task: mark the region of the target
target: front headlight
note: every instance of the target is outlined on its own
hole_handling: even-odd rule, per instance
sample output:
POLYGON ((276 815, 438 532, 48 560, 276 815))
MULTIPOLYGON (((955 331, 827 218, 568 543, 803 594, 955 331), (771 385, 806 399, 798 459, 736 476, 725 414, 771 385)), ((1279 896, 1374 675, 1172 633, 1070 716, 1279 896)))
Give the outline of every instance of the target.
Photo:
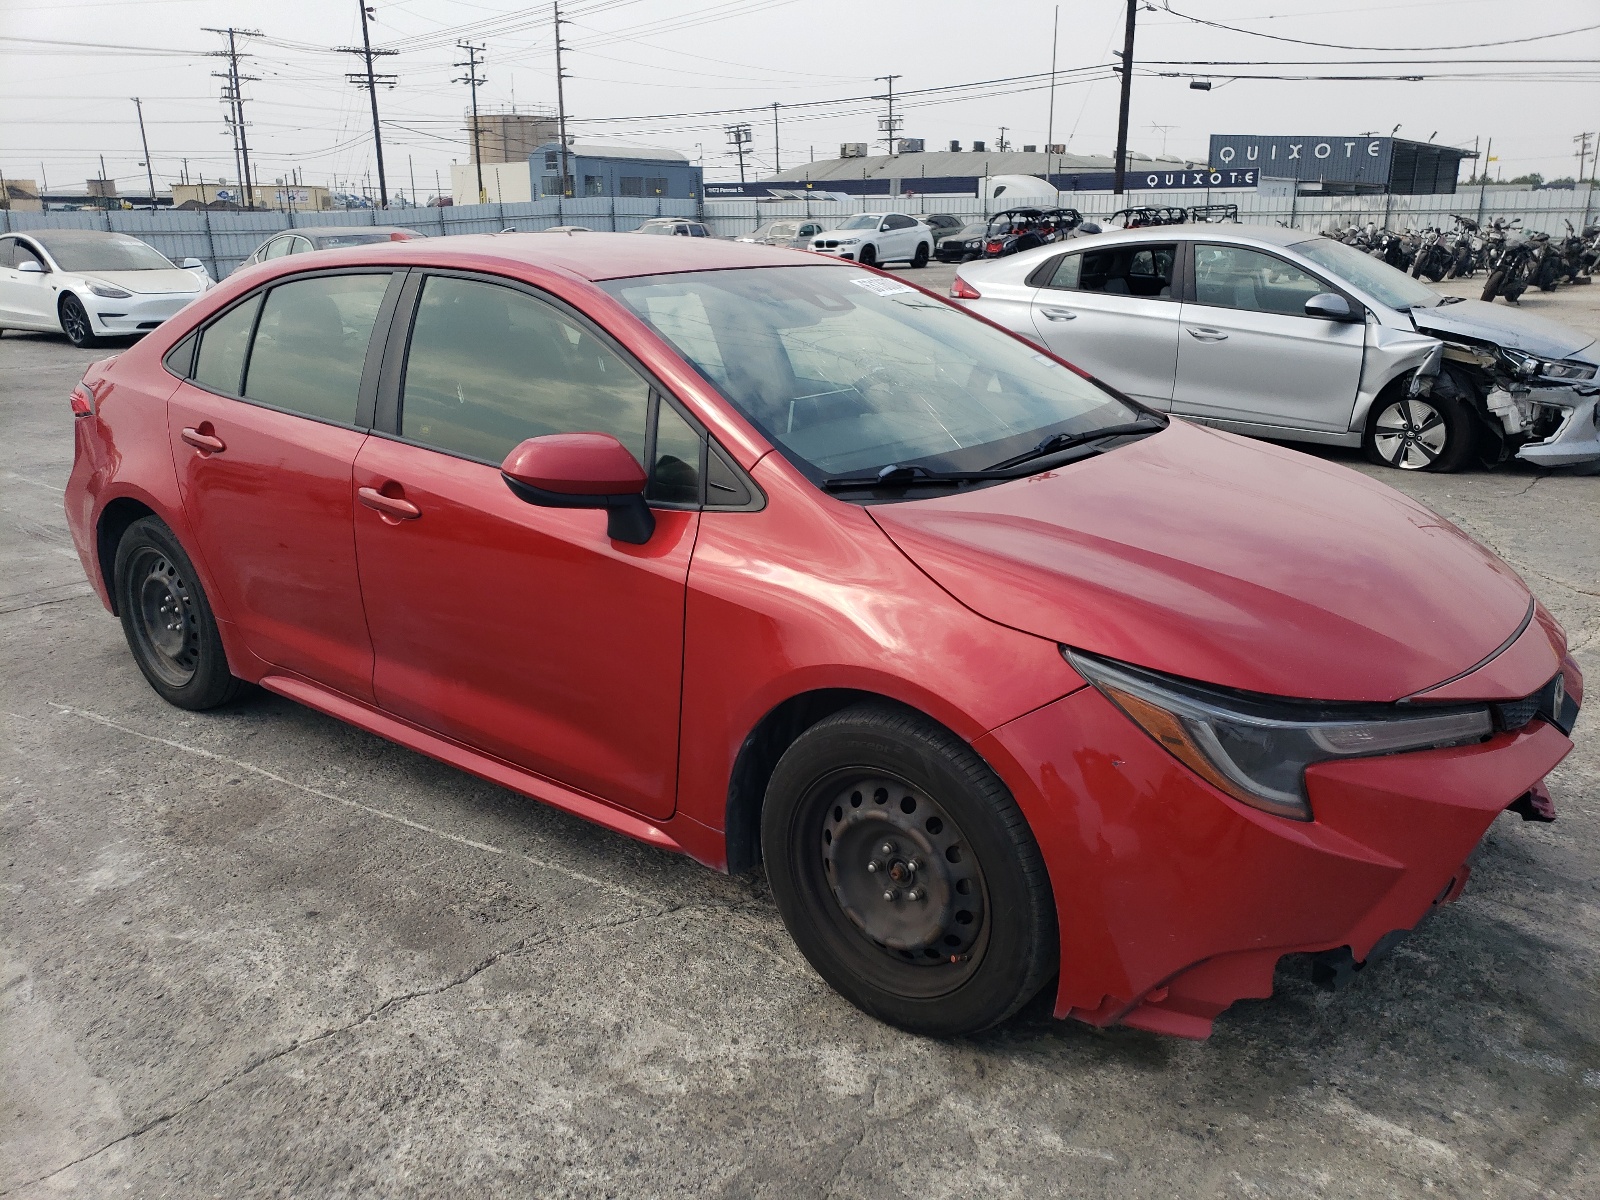
POLYGON ((132 293, 105 282, 94 280, 87 280, 87 285, 90 292, 98 297, 114 299, 129 298, 132 293))
POLYGON ((847 246, 859 244, 860 238, 846 238, 840 240, 840 245, 847 246))
POLYGON ((1512 367, 1517 375, 1526 378, 1536 377, 1546 379, 1565 381, 1579 381, 1593 378, 1596 374, 1596 365, 1570 360, 1549 360, 1514 349, 1500 348, 1500 353, 1512 367))
POLYGON ((1478 742, 1493 733, 1493 721, 1487 707, 1412 712, 1390 705, 1328 705, 1255 696, 1202 685, 1098 658, 1063 647, 1068 662, 1160 745, 1216 787, 1241 802, 1276 815, 1303 821, 1312 820, 1304 779, 1306 768, 1316 762, 1478 742))

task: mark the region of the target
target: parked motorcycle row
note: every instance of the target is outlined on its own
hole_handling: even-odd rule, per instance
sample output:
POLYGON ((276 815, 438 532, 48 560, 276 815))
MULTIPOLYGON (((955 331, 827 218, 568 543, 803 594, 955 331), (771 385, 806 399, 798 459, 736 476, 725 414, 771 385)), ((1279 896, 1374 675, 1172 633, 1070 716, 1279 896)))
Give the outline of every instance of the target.
POLYGON ((1521 228, 1521 218, 1497 218, 1483 223, 1455 214, 1452 228, 1431 227, 1398 231, 1378 228, 1375 223, 1328 229, 1324 235, 1361 250, 1415 277, 1437 281, 1485 273, 1482 301, 1493 301, 1497 296, 1514 304, 1531 285, 1549 293, 1564 283, 1588 284, 1600 259, 1600 223, 1588 224, 1580 233, 1567 219, 1563 236, 1521 228))

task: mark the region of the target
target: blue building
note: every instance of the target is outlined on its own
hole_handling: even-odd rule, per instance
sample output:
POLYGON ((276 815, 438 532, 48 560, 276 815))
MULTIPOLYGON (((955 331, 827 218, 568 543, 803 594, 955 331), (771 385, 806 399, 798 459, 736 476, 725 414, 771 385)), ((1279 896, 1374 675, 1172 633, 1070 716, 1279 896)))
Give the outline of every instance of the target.
POLYGON ((567 146, 569 184, 562 188, 560 142, 553 141, 537 147, 528 159, 536 196, 613 197, 649 199, 700 199, 703 193, 703 169, 690 163, 684 154, 659 148, 576 144, 567 146))

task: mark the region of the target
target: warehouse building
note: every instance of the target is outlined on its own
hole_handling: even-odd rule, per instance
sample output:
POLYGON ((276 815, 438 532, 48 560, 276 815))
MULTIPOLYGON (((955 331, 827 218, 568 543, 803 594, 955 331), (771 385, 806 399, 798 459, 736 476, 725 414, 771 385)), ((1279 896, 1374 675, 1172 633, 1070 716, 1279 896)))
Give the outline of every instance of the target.
POLYGON ((631 147, 577 143, 567 146, 567 187, 562 187, 560 142, 556 141, 540 146, 529 158, 533 177, 538 181, 538 196, 615 197, 653 199, 698 199, 702 193, 703 170, 679 152, 652 147, 631 147))
POLYGON ((1362 136, 1301 136, 1211 135, 1209 155, 1213 169, 1258 169, 1264 189, 1276 181, 1288 181, 1299 194, 1454 194, 1461 160, 1477 158, 1476 152, 1455 147, 1388 137, 1362 136))

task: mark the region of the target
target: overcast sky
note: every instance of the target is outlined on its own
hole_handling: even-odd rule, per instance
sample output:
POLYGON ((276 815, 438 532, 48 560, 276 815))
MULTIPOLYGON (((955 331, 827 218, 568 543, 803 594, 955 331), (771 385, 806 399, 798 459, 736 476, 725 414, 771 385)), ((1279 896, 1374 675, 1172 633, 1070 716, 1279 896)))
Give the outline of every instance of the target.
MULTIPOLYGON (((1396 0, 1171 0, 1176 11, 1271 37, 1211 28, 1160 9, 1140 12, 1135 59, 1143 72, 1213 73, 1213 91, 1191 91, 1186 78, 1135 75, 1130 140, 1133 149, 1204 160, 1210 133, 1346 135, 1376 131, 1467 146, 1490 137, 1505 178, 1535 170, 1551 179, 1576 173, 1574 134, 1600 126, 1600 30, 1486 49, 1414 50, 1518 38, 1600 24, 1598 0, 1396 0), (1226 80, 1228 74, 1448 75, 1420 81, 1226 80), (1404 53, 1330 49, 1276 39, 1406 48, 1404 53)), ((344 82, 358 60, 331 50, 361 42, 357 0, 0 0, 0 169, 7 177, 47 177, 52 189, 81 188, 102 155, 124 194, 144 188, 133 95, 142 97, 158 188, 177 179, 183 157, 192 176, 236 178, 218 95, 221 37, 202 26, 250 28, 246 113, 256 177, 267 183, 299 167, 306 182, 358 179, 374 165, 366 93, 344 82)), ((704 161, 709 179, 736 177, 722 126, 744 118, 754 123, 753 168, 771 169, 774 153, 771 113, 639 118, 780 103, 782 165, 836 155, 840 141, 873 141, 882 102, 819 104, 881 93, 876 76, 895 72, 897 93, 1049 72, 1053 3, 1020 0, 567 0, 567 103, 578 138, 667 146, 704 161)), ((390 189, 433 194, 435 174, 466 158, 460 37, 486 45, 481 106, 555 104, 551 7, 507 0, 374 0, 373 43, 401 49, 379 67, 398 76, 399 87, 379 93, 390 189)), ((1106 68, 1122 41, 1123 4, 1062 2, 1053 130, 1076 153, 1109 153, 1115 145, 1117 86, 1106 68)), ((907 98, 903 133, 940 148, 951 139, 1044 143, 1051 116, 1047 77, 907 98)))

